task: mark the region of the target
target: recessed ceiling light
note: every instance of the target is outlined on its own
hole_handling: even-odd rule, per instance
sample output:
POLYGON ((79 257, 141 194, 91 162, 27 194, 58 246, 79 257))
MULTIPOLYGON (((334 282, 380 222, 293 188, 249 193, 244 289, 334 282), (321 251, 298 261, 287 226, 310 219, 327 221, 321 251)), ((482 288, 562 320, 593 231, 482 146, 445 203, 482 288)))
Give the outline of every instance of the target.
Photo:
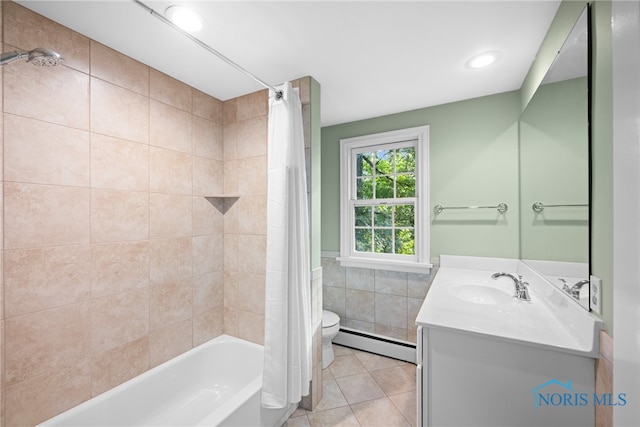
POLYGON ((203 25, 203 20, 200 15, 189 9, 183 6, 175 5, 168 7, 165 11, 165 16, 172 22, 183 30, 191 32, 199 31, 203 25))
POLYGON ((477 69, 486 67, 496 62, 501 56, 500 52, 496 51, 488 51, 476 55, 472 57, 466 62, 466 67, 473 69, 477 69))

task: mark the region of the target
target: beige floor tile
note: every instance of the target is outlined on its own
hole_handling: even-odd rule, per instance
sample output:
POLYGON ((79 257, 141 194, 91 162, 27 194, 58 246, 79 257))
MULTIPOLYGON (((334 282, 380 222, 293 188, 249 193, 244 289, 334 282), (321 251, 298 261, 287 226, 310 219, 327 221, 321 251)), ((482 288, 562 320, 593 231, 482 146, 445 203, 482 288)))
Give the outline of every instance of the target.
POLYGON ((342 346, 334 344, 331 346, 333 346, 334 356, 339 356, 351 354, 355 351, 347 347, 342 346))
POLYGON ((347 402, 336 381, 332 379, 328 380, 323 380, 323 395, 322 399, 318 404, 314 410, 314 412, 319 412, 347 405, 347 402))
POLYGON ((302 416, 306 416, 306 415, 311 412, 306 410, 300 406, 299 406, 290 417, 291 418, 293 418, 302 416))
POLYGON ((323 369, 323 379, 325 380, 330 379, 334 379, 334 377, 331 372, 329 368, 327 366, 327 369, 323 369))
POLYGON ((403 361, 401 367, 413 378, 415 379, 416 377, 416 365, 411 363, 405 363, 403 361))
POLYGON ((293 417, 293 416, 287 420, 287 421, 284 425, 284 427, 309 427, 310 425, 309 421, 306 415, 302 415, 302 416, 293 417))
POLYGON ((324 426, 328 427, 345 426, 385 427, 404 426, 416 426, 416 416, 415 365, 401 361, 341 346, 333 345, 335 358, 331 366, 323 371, 323 399, 312 412, 299 408, 285 424, 287 427, 308 426, 324 426))
POLYGON ((334 378, 336 378, 362 373, 366 373, 366 370, 357 357, 353 354, 347 354, 349 355, 337 356, 335 357, 329 368, 334 378))
POLYGON ((361 426, 349 406, 344 407, 342 407, 316 413, 312 413, 307 416, 309 423, 311 427, 357 427, 361 426))
POLYGON ((416 384, 415 378, 406 373, 402 367, 394 367, 370 372, 371 375, 377 383, 387 395, 397 394, 409 391, 415 390, 416 384))
POLYGON ((415 427, 416 425, 416 412, 417 408, 416 401, 416 391, 407 392, 395 395, 389 396, 389 398, 394 404, 410 424, 415 427))
POLYGON ((345 377, 337 378, 336 380, 340 388, 348 403, 351 404, 377 399, 385 396, 384 392, 369 373, 364 373, 345 377))
POLYGON ((372 371, 387 368, 398 366, 399 362, 394 359, 386 357, 371 353, 360 351, 355 351, 356 356, 368 371, 372 371))
POLYGON ((410 426, 407 421, 389 398, 386 397, 381 399, 360 403, 352 405, 352 409, 358 421, 362 426, 373 427, 379 426, 382 427, 410 426))

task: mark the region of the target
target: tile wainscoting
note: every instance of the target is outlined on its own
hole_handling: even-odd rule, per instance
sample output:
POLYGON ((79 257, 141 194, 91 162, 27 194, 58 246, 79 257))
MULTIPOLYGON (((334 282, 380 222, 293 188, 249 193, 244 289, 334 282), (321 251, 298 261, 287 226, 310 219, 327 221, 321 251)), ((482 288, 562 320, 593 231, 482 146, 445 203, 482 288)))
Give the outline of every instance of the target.
POLYGON ((415 319, 425 297, 436 269, 432 270, 431 274, 419 274, 349 267, 342 267, 336 259, 338 253, 323 252, 321 257, 323 272, 323 307, 338 314, 341 319, 341 326, 352 328, 360 331, 373 333, 408 342, 416 342, 416 330, 415 319))

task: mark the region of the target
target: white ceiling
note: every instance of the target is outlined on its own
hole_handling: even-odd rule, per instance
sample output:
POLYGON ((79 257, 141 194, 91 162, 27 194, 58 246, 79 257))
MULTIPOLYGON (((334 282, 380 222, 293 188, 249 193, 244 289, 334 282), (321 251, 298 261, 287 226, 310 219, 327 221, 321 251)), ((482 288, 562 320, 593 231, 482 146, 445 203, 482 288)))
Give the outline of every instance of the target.
MULTIPOLYGON (((206 19, 205 29, 193 35, 270 84, 277 85, 285 81, 309 75, 322 84, 321 113, 323 126, 342 123, 497 93, 519 89, 559 5, 560 0, 461 1, 189 1, 142 0, 146 5, 161 13, 171 4, 189 5, 206 19), (487 50, 499 50, 502 54, 500 61, 486 69, 474 70, 465 67, 465 63, 472 55, 487 50)), ((95 0, 66 1, 48 0, 17 0, 23 5, 97 41, 138 60, 221 100, 226 100, 262 89, 259 85, 152 16, 130 0, 107 1, 95 0)))

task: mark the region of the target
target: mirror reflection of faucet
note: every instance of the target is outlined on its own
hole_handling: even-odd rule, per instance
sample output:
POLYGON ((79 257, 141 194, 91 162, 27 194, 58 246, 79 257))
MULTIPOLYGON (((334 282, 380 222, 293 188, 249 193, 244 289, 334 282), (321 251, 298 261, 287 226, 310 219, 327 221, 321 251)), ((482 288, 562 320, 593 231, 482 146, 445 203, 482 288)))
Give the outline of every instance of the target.
POLYGON ((591 282, 587 279, 584 279, 577 282, 571 287, 570 288, 564 279, 559 279, 563 284, 562 290, 566 292, 570 295, 575 299, 579 300, 580 298, 580 290, 585 284, 589 284, 591 282))
POLYGON ((529 283, 523 281, 521 275, 516 276, 512 274, 503 272, 499 272, 492 274, 491 278, 495 280, 501 277, 508 277, 512 279, 514 283, 515 289, 515 293, 514 297, 519 300, 526 301, 531 301, 528 290, 529 283))

